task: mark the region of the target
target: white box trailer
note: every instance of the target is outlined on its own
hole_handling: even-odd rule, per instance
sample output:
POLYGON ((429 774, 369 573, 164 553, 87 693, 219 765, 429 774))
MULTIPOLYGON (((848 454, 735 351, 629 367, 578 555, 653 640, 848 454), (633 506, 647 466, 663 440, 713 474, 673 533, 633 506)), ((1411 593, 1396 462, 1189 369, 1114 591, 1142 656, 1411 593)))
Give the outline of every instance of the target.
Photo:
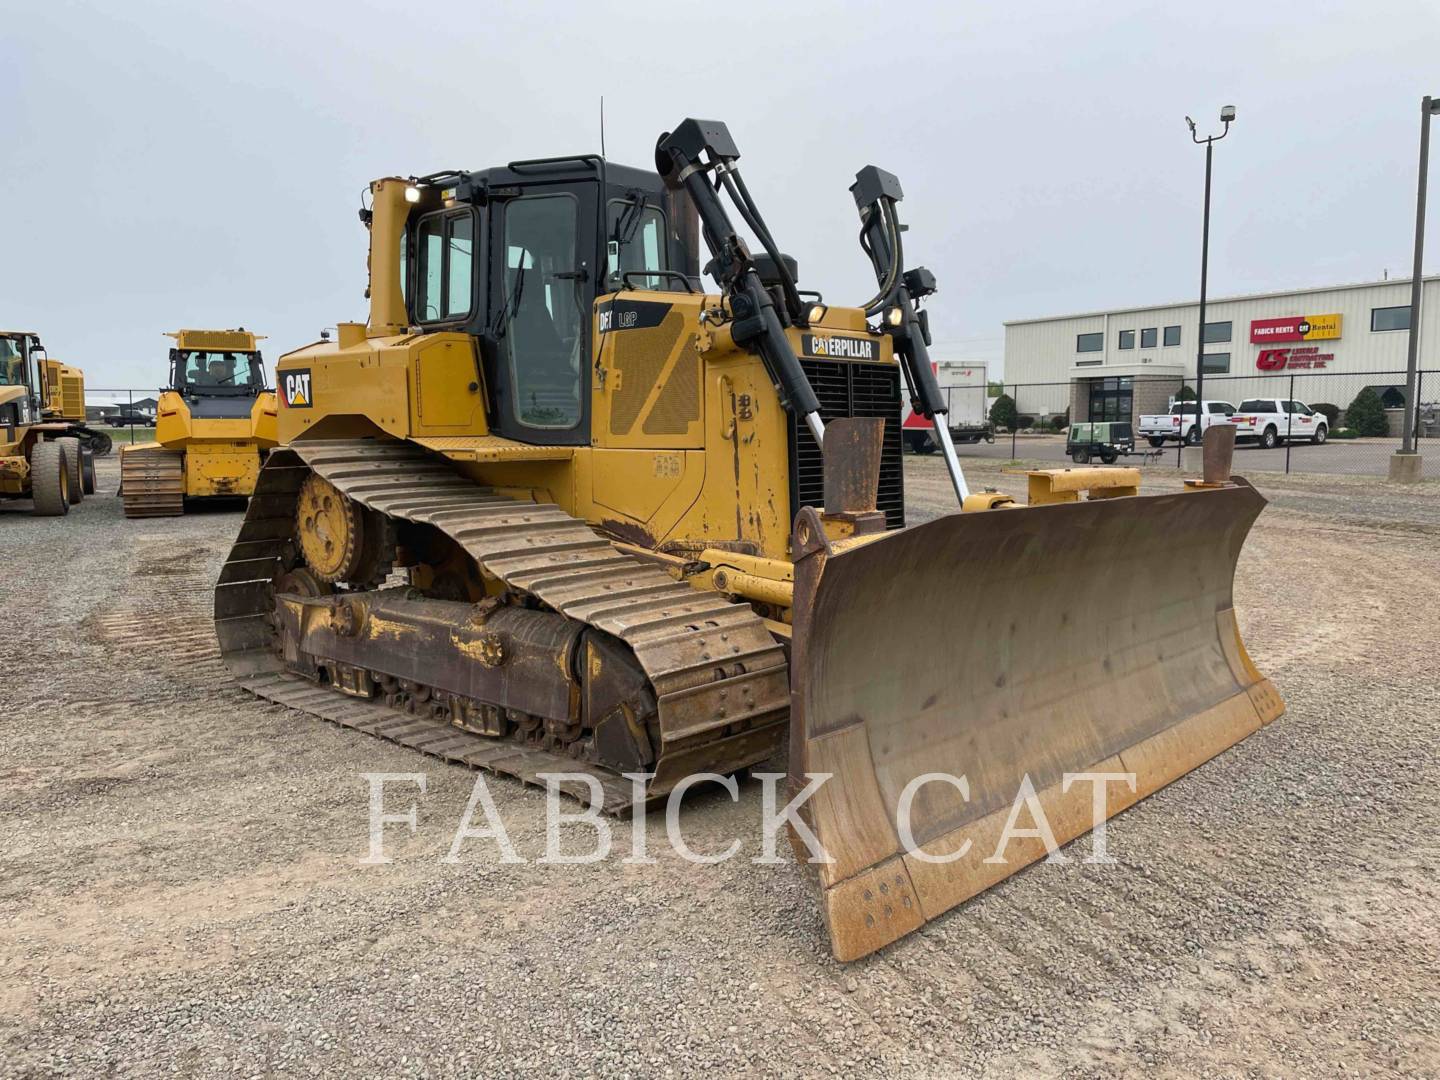
MULTIPOLYGON (((940 390, 947 403, 947 419, 954 441, 958 443, 977 443, 983 439, 990 442, 995 441, 988 422, 990 405, 988 371, 985 361, 941 360, 932 363, 940 390)), ((902 408, 902 427, 906 448, 917 453, 930 453, 938 449, 934 439, 932 425, 924 416, 913 412, 907 399, 902 408)))

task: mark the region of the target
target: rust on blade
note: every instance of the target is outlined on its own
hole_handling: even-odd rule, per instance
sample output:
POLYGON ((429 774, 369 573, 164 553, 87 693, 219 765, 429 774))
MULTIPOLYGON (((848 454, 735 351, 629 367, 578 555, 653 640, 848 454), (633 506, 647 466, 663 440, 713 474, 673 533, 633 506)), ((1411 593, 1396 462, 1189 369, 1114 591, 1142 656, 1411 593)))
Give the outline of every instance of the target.
POLYGON ((825 430, 823 461, 823 487, 824 507, 826 514, 852 514, 874 511, 876 507, 885 422, 883 418, 842 418, 830 421, 825 430))
POLYGON ((1205 485, 1221 485, 1230 479, 1235 444, 1236 432, 1235 426, 1228 424, 1213 424, 1204 434, 1202 444, 1202 478, 1205 485))

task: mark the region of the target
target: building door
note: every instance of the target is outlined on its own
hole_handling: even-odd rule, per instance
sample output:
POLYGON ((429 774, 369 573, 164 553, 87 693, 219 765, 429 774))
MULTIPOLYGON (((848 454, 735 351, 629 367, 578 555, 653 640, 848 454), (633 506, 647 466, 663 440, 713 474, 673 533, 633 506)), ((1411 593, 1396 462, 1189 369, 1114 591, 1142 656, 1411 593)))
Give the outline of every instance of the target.
POLYGON ((1089 420, 1095 422, 1132 422, 1133 394, 1133 379, 1127 376, 1091 380, 1089 394, 1089 420))

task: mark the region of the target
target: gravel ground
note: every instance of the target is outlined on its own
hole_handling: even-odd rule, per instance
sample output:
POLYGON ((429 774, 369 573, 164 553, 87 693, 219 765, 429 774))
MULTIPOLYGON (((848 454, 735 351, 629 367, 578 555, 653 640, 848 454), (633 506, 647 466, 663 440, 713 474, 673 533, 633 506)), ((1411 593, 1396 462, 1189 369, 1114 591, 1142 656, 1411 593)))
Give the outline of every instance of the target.
MULTIPOLYGON (((0 509, 0 600, 12 629, 0 642, 10 704, 0 717, 0 1074, 255 1075, 286 1073, 653 1075, 748 1072, 784 1075, 1281 1074, 1440 1075, 1440 814, 1436 802, 1436 651, 1440 606, 1440 484, 1400 491, 1359 478, 1267 477, 1261 487, 1272 500, 1248 543, 1236 586, 1242 624, 1254 658, 1289 700, 1288 716, 1110 823, 1112 865, 1035 866, 864 962, 834 963, 807 886, 795 866, 691 865, 669 852, 662 821, 646 821, 654 865, 500 865, 487 841, 471 840, 457 864, 442 863, 476 775, 258 701, 228 686, 209 628, 210 585, 240 521, 234 510, 145 523, 122 520, 113 458, 101 465, 101 493, 61 520, 29 519, 16 504, 0 509), (424 772, 426 794, 399 786, 388 798, 402 812, 415 793, 419 829, 388 828, 389 865, 367 866, 367 772, 424 772)), ((716 852, 736 836, 757 851, 759 788, 747 780, 738 803, 705 798, 683 818, 691 846, 716 852)), ((545 847, 544 797, 494 777, 488 787, 521 855, 534 859, 545 847)), ((913 518, 944 511, 948 487, 936 458, 906 461, 913 518)), ((995 464, 975 463, 974 482, 1021 488, 995 464)), ((1145 478, 1151 491, 1176 483, 1156 470, 1145 478)))

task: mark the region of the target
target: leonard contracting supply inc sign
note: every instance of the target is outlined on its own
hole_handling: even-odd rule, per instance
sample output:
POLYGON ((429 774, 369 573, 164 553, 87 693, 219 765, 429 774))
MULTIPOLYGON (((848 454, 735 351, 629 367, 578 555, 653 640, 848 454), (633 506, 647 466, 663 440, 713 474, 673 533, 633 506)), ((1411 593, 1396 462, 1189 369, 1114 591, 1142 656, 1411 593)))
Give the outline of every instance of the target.
MULTIPOLYGON (((1339 339, 1341 335, 1342 316, 1338 313, 1310 316, 1292 316, 1272 319, 1252 320, 1250 327, 1251 343, 1267 345, 1286 342, 1302 342, 1339 339)), ((1255 364, 1259 370, 1272 371, 1287 369, 1324 369, 1334 358, 1334 353, 1322 353, 1316 345, 1298 347, 1261 349, 1255 364)))

